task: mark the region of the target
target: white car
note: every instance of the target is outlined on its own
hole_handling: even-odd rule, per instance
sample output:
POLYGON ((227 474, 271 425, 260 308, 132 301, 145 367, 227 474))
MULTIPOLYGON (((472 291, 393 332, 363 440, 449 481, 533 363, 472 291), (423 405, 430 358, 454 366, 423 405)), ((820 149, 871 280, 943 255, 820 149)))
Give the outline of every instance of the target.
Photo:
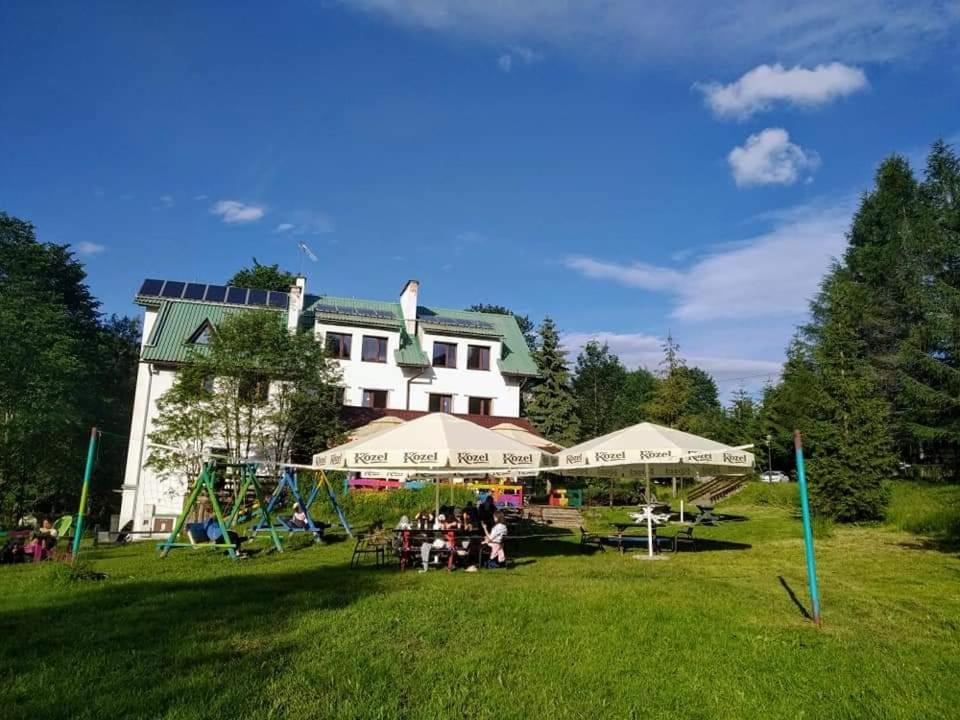
POLYGON ((765 471, 760 476, 761 481, 767 483, 786 483, 791 481, 785 473, 778 471, 765 471))

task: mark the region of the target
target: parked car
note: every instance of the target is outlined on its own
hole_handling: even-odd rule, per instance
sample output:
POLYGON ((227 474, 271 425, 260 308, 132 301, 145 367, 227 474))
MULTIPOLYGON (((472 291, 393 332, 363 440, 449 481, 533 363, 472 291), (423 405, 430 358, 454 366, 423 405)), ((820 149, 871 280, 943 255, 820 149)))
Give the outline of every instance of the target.
POLYGON ((785 483, 790 482, 790 478, 785 473, 778 471, 765 471, 760 476, 761 481, 767 483, 785 483))

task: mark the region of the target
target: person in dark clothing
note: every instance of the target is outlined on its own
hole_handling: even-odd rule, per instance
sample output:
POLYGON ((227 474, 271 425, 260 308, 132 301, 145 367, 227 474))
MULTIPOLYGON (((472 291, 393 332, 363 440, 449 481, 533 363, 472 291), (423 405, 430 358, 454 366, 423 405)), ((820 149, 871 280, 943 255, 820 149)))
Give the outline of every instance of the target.
POLYGON ((496 510, 496 506, 492 493, 488 493, 481 504, 478 512, 480 525, 487 531, 494 523, 494 514, 496 510))

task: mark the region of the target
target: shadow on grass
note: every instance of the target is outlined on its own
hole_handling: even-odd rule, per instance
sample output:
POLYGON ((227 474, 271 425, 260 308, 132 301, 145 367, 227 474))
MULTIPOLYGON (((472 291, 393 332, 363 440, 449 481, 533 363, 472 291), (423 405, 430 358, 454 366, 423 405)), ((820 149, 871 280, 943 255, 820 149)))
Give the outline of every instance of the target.
POLYGON ((920 537, 913 541, 898 543, 899 546, 908 549, 915 550, 934 551, 949 554, 955 554, 960 555, 960 538, 940 537, 920 537))
MULTIPOLYGON (((84 583, 50 587, 50 595, 30 598, 54 598, 39 606, 13 609, 0 614, 0 696, 5 718, 26 717, 160 717, 185 713, 229 717, 238 715, 231 704, 245 698, 244 716, 269 709, 270 697, 266 690, 305 642, 289 643, 290 629, 309 614, 338 611, 369 595, 385 593, 387 584, 373 574, 351 574, 347 568, 326 567, 276 573, 274 564, 259 566, 245 562, 217 577, 203 576, 204 567, 185 568, 198 579, 176 578, 147 581, 84 583), (262 687, 263 708, 249 707, 250 686, 262 687)), ((322 652, 322 638, 306 640, 322 652)))
POLYGON ((789 585, 783 576, 778 576, 778 579, 781 585, 784 589, 793 603, 801 613, 806 620, 813 620, 812 616, 789 585))

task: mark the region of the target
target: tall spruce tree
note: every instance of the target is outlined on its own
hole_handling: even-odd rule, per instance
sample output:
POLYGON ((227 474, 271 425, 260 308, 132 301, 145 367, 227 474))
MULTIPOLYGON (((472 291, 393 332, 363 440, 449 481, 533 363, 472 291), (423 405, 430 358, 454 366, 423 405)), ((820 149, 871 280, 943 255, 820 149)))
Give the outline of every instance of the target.
POLYGON ((904 294, 914 316, 899 350, 898 378, 896 403, 901 423, 901 438, 907 459, 939 462, 948 466, 954 478, 960 475, 960 160, 949 146, 941 141, 934 145, 928 158, 924 180, 920 188, 921 219, 918 232, 912 235, 909 256, 917 266, 914 274, 918 276, 904 294))
POLYGON ((861 334, 865 313, 869 312, 870 290, 855 282, 846 268, 835 266, 824 282, 821 292, 813 305, 813 322, 807 331, 812 343, 812 357, 816 372, 812 381, 818 388, 808 387, 814 398, 807 432, 813 451, 809 465, 812 501, 819 512, 842 521, 876 520, 883 517, 887 500, 886 482, 896 469, 889 402, 882 394, 879 374, 870 361, 868 346, 861 334))
POLYGON ((554 322, 547 316, 539 329, 540 341, 534 353, 540 376, 539 380, 532 390, 530 400, 526 408, 527 416, 536 429, 546 438, 565 447, 575 444, 580 437, 580 427, 575 399, 570 386, 570 373, 554 322))
POLYGON ((694 394, 693 381, 679 352, 679 346, 674 340, 669 333, 662 347, 664 356, 660 364, 660 379, 652 398, 646 408, 646 413, 652 422, 678 429, 683 429, 687 411, 694 394))
POLYGON ((615 429, 617 400, 626 380, 627 372, 616 355, 610 352, 608 344, 590 340, 584 347, 577 359, 572 384, 573 390, 579 410, 581 439, 587 439, 603 435, 615 429))

